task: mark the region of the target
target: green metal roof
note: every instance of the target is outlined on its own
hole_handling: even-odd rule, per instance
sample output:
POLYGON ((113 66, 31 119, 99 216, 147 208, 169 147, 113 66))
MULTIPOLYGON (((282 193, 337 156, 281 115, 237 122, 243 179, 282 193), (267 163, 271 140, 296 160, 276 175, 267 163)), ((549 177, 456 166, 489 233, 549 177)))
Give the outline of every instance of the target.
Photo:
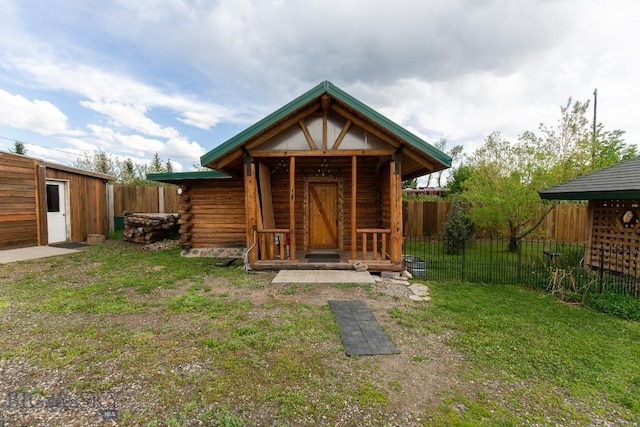
POLYGON ((150 173, 146 174, 147 179, 151 181, 171 183, 175 181, 196 180, 221 179, 230 178, 230 176, 221 172, 211 170, 213 171, 199 171, 187 172, 165 173, 150 173))
POLYGON ((640 156, 621 162, 615 165, 575 179, 540 191, 539 194, 542 199, 567 200, 640 199, 640 156))
POLYGON ((451 158, 447 155, 415 135, 353 97, 337 87, 328 81, 324 81, 305 93, 238 134, 202 156, 201 164, 206 165, 229 152, 240 147, 244 142, 278 122, 326 93, 352 108, 390 133, 405 141, 414 148, 431 157, 446 167, 451 167, 451 158))

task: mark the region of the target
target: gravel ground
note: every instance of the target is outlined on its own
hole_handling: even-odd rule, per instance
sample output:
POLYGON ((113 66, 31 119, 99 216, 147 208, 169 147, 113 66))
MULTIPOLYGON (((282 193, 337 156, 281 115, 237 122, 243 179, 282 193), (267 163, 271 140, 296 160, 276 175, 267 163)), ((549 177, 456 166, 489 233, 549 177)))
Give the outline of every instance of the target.
MULTIPOLYGON (((269 285, 272 274, 260 273, 262 284, 245 288, 231 285, 228 280, 212 276, 206 277, 203 284, 215 293, 252 302, 248 316, 252 319, 265 319, 273 314, 262 308, 266 302, 273 302, 322 307, 331 299, 360 299, 365 301, 401 353, 397 355, 347 358, 343 353, 340 342, 320 342, 308 351, 328 351, 332 354, 330 362, 341 375, 345 388, 366 380, 385 389, 392 385, 387 407, 379 411, 366 411, 353 400, 343 401, 339 419, 312 419, 296 418, 292 425, 308 424, 345 426, 366 425, 420 425, 424 409, 442 403, 440 393, 460 384, 458 368, 461 357, 445 345, 446 336, 416 337, 391 319, 388 310, 392 307, 405 308, 412 305, 425 303, 409 301, 410 290, 406 286, 388 281, 379 282, 369 287, 343 288, 327 285, 274 287, 269 285), (414 358, 425 358, 417 364, 414 358)), ((190 378, 201 374, 212 361, 199 358, 174 366, 151 366, 148 373, 137 367, 135 375, 123 371, 123 355, 94 361, 86 370, 86 379, 74 363, 51 368, 37 358, 0 357, 0 427, 19 426, 101 426, 129 425, 122 418, 122 413, 137 414, 138 418, 167 417, 165 402, 159 402, 153 393, 146 395, 144 391, 153 386, 153 375, 166 370, 190 378), (86 386, 84 392, 78 393, 75 385, 95 381, 95 372, 102 373, 96 387, 86 386)), ((2 333, 6 343, 21 344, 34 329, 44 333, 64 328, 108 328, 112 325, 125 325, 134 334, 150 330, 165 331, 166 339, 188 332, 197 333, 188 317, 172 319, 171 331, 166 331, 167 325, 153 313, 100 316, 85 314, 55 314, 25 311, 14 308, 1 312, 2 324, 9 327, 2 333)), ((278 416, 277 409, 267 404, 260 404, 252 410, 246 410, 252 402, 246 402, 240 416, 250 425, 271 425, 278 416)), ((184 283, 173 289, 159 289, 148 295, 131 294, 131 298, 154 303, 182 294, 192 283, 184 283)), ((181 425, 208 425, 198 419, 203 411, 195 411, 193 415, 183 419, 181 425)), ((317 396, 308 396, 310 404, 325 405, 320 389, 317 396)), ((33 353, 61 351, 59 349, 37 349, 37 342, 31 342, 33 353)), ((224 402, 210 402, 209 411, 225 408, 224 402)), ((167 248, 163 242, 140 250, 160 250, 167 248)), ((151 269, 161 274, 163 268, 151 269)), ((241 397, 229 401, 242 402, 241 397)))

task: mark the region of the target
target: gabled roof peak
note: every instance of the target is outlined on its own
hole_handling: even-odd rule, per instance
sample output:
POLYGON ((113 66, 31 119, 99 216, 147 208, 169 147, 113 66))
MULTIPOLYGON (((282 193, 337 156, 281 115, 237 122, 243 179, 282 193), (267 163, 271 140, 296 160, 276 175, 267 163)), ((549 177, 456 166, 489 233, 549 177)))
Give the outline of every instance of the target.
POLYGON ((272 127, 281 121, 310 105, 326 93, 339 102, 347 106, 370 123, 407 145, 433 159, 438 166, 436 170, 444 169, 451 166, 451 158, 441 151, 371 108, 342 90, 328 80, 324 80, 314 87, 256 123, 208 152, 201 157, 201 165, 216 168, 216 161, 231 151, 242 147, 246 142, 272 127))

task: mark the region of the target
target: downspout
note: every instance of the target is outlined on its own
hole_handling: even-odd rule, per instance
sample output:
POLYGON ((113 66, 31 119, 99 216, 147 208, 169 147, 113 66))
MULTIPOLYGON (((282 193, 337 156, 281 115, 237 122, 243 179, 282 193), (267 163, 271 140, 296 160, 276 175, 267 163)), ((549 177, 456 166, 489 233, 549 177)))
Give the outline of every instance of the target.
POLYGON ((256 228, 254 225, 253 230, 253 236, 254 240, 252 245, 244 252, 243 256, 244 268, 247 273, 250 271, 249 265, 248 254, 254 249, 257 244, 257 235, 256 228))

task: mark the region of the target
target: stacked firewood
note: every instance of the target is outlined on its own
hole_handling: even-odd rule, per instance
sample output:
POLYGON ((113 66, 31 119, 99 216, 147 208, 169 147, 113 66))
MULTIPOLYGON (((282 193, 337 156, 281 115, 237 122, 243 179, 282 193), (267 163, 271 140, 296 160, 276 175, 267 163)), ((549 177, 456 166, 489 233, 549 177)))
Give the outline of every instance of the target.
POLYGON ((151 213, 124 212, 124 221, 123 240, 136 243, 147 244, 157 242, 169 238, 177 222, 178 216, 174 214, 151 213))

